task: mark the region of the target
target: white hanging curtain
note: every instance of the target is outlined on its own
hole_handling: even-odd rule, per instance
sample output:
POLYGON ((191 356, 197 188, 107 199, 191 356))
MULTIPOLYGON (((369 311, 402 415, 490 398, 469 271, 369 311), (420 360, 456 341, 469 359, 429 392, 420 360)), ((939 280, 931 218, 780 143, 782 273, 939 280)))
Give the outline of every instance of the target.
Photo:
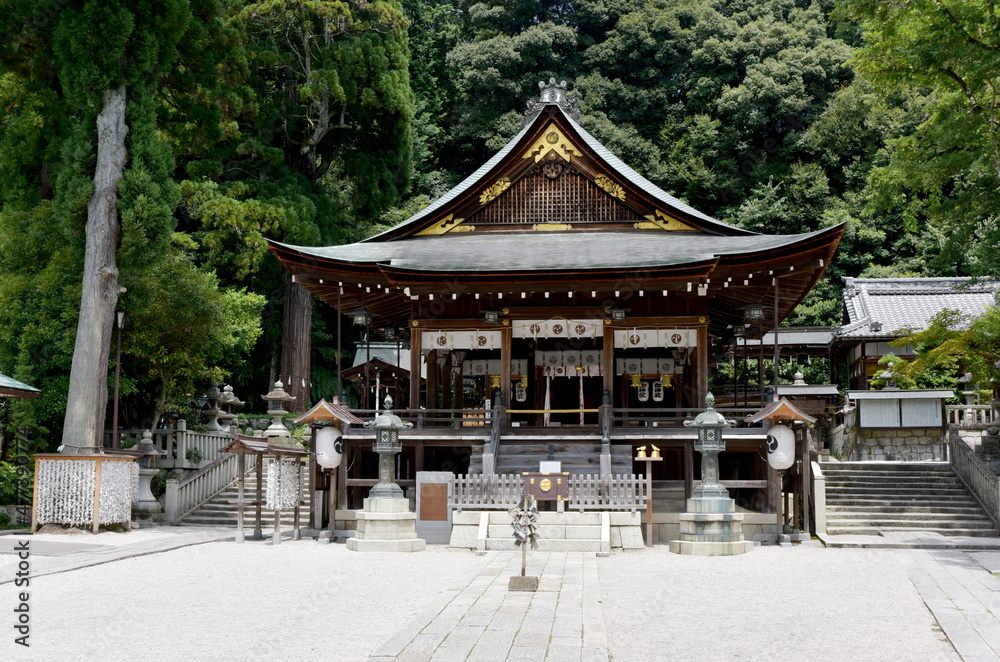
POLYGON ((578 377, 579 383, 579 407, 581 410, 579 416, 579 423, 581 426, 584 425, 584 412, 582 411, 584 408, 584 387, 583 378, 582 374, 578 377))
POLYGON ((550 424, 550 413, 546 410, 550 410, 551 386, 551 376, 546 375, 546 385, 543 410, 544 408, 546 411, 543 416, 543 425, 547 428, 550 424))

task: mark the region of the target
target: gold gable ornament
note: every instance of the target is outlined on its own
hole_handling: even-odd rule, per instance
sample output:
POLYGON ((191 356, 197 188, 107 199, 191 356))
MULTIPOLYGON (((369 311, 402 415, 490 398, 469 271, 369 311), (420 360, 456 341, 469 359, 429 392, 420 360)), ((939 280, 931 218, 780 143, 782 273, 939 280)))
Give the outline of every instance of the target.
POLYGON ((417 233, 417 236, 431 236, 442 235, 449 232, 468 232, 476 230, 474 225, 462 225, 465 219, 461 218, 457 219, 453 218, 453 214, 449 214, 429 227, 417 233))
POLYGON ((510 187, 511 183, 510 179, 506 177, 502 177, 496 181, 493 185, 483 190, 480 196, 479 201, 480 205, 485 204, 494 200, 502 193, 510 187))
POLYGON ((594 178, 594 183, 609 195, 622 201, 624 201, 626 197, 625 189, 618 184, 614 182, 611 178, 601 173, 594 178))
POLYGON ((561 157, 569 163, 572 156, 582 157, 583 155, 553 122, 543 132, 540 138, 523 154, 522 158, 534 158, 535 162, 539 162, 551 152, 561 157))
POLYGON ((654 215, 645 215, 646 221, 634 223, 635 229, 660 229, 670 231, 695 231, 693 228, 669 216, 657 208, 654 215))

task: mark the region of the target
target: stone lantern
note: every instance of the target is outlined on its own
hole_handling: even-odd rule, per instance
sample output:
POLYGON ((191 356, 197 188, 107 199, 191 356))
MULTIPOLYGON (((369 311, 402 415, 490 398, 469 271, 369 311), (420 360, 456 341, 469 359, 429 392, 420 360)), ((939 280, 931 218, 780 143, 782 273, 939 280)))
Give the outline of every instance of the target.
POLYGON ((143 432, 142 440, 133 450, 138 453, 139 479, 137 490, 138 494, 133 505, 133 519, 150 520, 155 515, 163 512, 163 508, 151 493, 151 479, 159 472, 156 463, 157 456, 166 455, 166 451, 162 450, 152 443, 152 434, 148 429, 143 432))
POLYGON ((270 425, 264 432, 263 436, 269 439, 276 438, 288 438, 292 435, 283 422, 283 417, 289 413, 285 408, 288 403, 293 402, 295 398, 283 389, 283 383, 279 380, 274 383, 274 388, 267 394, 260 397, 268 402, 268 412, 272 417, 272 421, 270 425))
POLYGON ((375 430, 375 439, 372 450, 379 455, 379 482, 370 490, 369 498, 373 499, 386 498, 404 498, 403 490, 394 481, 394 457, 403 449, 398 435, 400 430, 413 427, 413 423, 405 422, 391 412, 393 402, 391 396, 386 396, 384 403, 385 410, 373 420, 365 423, 364 427, 375 430))
POLYGON ((698 436, 693 448, 702 454, 701 469, 701 482, 693 491, 692 498, 687 500, 687 512, 679 515, 680 539, 669 542, 670 550, 675 553, 708 556, 741 554, 752 550, 753 542, 744 540, 742 529, 743 515, 735 512, 735 503, 719 480, 718 456, 726 447, 722 429, 736 423, 714 410, 714 396, 709 392, 705 397, 706 409, 693 420, 684 421, 684 426, 696 428, 698 436))
POLYGON ((393 458, 402 450, 398 431, 412 426, 412 423, 405 423, 391 412, 392 398, 387 396, 384 402, 385 410, 372 421, 365 423, 365 427, 375 430, 373 449, 379 456, 379 481, 370 491, 368 497, 364 499, 362 510, 356 512, 357 534, 347 540, 346 545, 349 551, 420 551, 425 549, 427 543, 416 535, 416 514, 409 511, 409 500, 405 498, 401 489, 394 481, 393 458))
POLYGON ((206 428, 210 431, 220 431, 223 429, 218 420, 219 416, 224 412, 219 408, 221 392, 213 380, 205 395, 207 408, 202 412, 206 419, 206 428))

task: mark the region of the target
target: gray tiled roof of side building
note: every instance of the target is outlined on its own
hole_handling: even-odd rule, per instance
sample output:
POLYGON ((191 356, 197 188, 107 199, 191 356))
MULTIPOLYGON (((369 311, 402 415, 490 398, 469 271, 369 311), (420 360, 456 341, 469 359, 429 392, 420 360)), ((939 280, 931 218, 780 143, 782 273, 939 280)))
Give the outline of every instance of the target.
POLYGON ((838 336, 842 338, 899 338, 907 329, 924 329, 935 315, 946 309, 956 311, 972 320, 996 303, 995 292, 1000 289, 1000 281, 982 281, 971 283, 969 278, 845 278, 844 303, 847 322, 840 328, 838 336))

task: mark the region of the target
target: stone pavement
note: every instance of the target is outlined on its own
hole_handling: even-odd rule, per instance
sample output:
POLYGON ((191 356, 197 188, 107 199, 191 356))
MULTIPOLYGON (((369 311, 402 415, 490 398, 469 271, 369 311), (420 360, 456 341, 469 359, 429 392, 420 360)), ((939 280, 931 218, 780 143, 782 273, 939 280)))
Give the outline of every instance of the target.
POLYGON ((449 661, 484 662, 520 661, 541 662, 607 662, 609 658, 595 553, 528 552, 527 574, 540 577, 539 589, 534 593, 507 592, 509 576, 520 574, 521 554, 516 552, 488 552, 486 564, 477 575, 457 580, 441 599, 383 645, 369 658, 369 662, 395 661, 400 662, 449 661))
POLYGON ((88 534, 58 536, 59 540, 51 540, 52 535, 10 535, 0 536, 0 584, 14 581, 17 567, 17 556, 11 553, 19 540, 29 540, 32 559, 31 572, 33 577, 59 573, 133 557, 163 552, 188 546, 234 538, 233 528, 201 527, 157 527, 147 530, 155 533, 153 537, 134 542, 125 534, 110 534, 116 537, 93 537, 88 534), (91 540, 100 540, 106 544, 87 542, 91 540))
POLYGON ((917 590, 964 662, 1000 661, 1000 581, 994 572, 1000 564, 1000 555, 994 552, 981 554, 941 549, 908 549, 895 552, 917 590))

